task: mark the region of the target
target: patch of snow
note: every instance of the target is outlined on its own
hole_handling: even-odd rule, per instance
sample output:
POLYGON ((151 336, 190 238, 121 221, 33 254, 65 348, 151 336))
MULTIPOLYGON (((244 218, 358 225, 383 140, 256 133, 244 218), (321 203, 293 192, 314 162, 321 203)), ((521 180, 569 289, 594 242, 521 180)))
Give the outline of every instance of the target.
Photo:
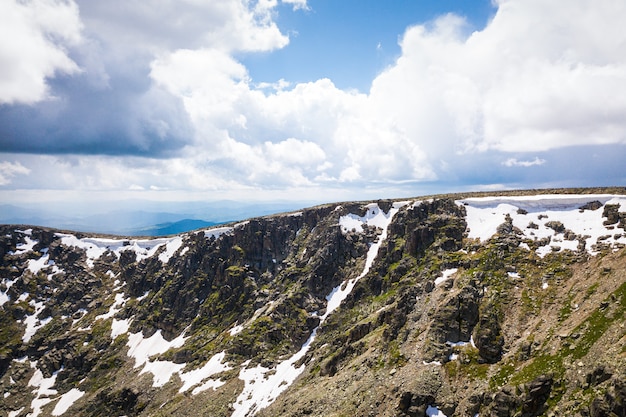
MULTIPOLYGON (((360 216, 353 214, 349 214, 340 217, 339 222, 340 225, 344 234, 353 229, 354 229, 358 232, 363 232, 363 224, 379 227, 385 229, 389 223, 392 216, 391 210, 386 215, 377 203, 371 203, 366 206, 367 211, 364 216, 360 216)), ((395 207, 396 203, 394 203, 394 209, 395 207)), ((402 204, 406 205, 407 203, 402 204)))
POLYGON ((184 336, 184 332, 174 339, 168 342, 161 334, 161 330, 157 330, 150 338, 143 338, 143 332, 135 333, 130 333, 127 345, 129 347, 128 356, 135 359, 135 369, 147 362, 151 356, 158 355, 164 353, 171 348, 177 348, 182 346, 187 338, 184 336))
POLYGON ((328 302, 325 314, 321 318, 322 322, 336 309, 352 290, 357 281, 368 273, 375 259, 382 244, 387 236, 387 229, 392 220, 393 216, 398 212, 401 207, 405 206, 409 202, 396 202, 386 215, 378 206, 376 202, 368 205, 368 214, 361 218, 365 223, 382 228, 382 232, 377 241, 371 244, 367 253, 365 267, 359 276, 344 283, 334 288, 326 298, 328 302))
POLYGON ((81 391, 75 388, 74 388, 59 397, 59 400, 52 412, 52 416, 59 416, 63 414, 79 399, 85 394, 81 391))
MULTIPOLYGON (((121 239, 99 238, 86 238, 78 239, 75 235, 58 233, 55 235, 61 238, 61 243, 67 246, 77 247, 86 251, 88 267, 94 267, 94 261, 108 251, 112 251, 118 258, 123 251, 135 251, 138 261, 146 259, 152 256, 158 251, 161 246, 167 245, 182 238, 181 237, 146 239, 121 239)), ((176 246, 176 242, 172 245, 176 246)))
POLYGON ((28 303, 35 308, 35 312, 31 315, 27 315, 24 321, 26 327, 25 332, 22 338, 23 343, 28 343, 38 330, 44 326, 53 319, 49 317, 39 320, 37 317, 44 309, 44 303, 32 300, 28 303))
MULTIPOLYGON (((150 357, 164 353, 169 349, 181 347, 187 339, 183 334, 169 342, 164 339, 160 329, 149 338, 144 338, 143 333, 129 334, 127 345, 129 347, 128 356, 135 359, 135 369, 143 365, 139 375, 150 372, 153 376, 153 387, 162 387, 171 379, 174 374, 178 374, 183 383, 183 385, 178 392, 184 392, 201 383, 204 383, 192 391, 193 395, 212 387, 217 388, 225 383, 218 380, 210 380, 209 377, 232 368, 222 362, 225 356, 225 352, 217 353, 201 368, 187 372, 182 371, 187 363, 178 364, 171 361, 150 360, 150 357)), ((124 333, 128 330, 128 323, 124 323, 124 333)))
POLYGON ((236 325, 230 329, 229 332, 230 335, 233 336, 241 332, 244 328, 244 326, 242 325, 236 325))
POLYGON ((16 302, 26 301, 30 295, 28 292, 23 292, 18 298, 16 302))
POLYGON ((190 249, 189 247, 186 247, 182 249, 179 255, 180 256, 182 256, 186 254, 190 249))
MULTIPOLYGON (((77 309, 77 313, 80 313, 83 317, 86 313, 87 315, 87 310, 82 308, 78 310, 77 309)), ((73 319, 72 325, 75 325, 82 317, 78 319, 73 319)))
POLYGON ((206 382, 192 390, 192 395, 196 395, 204 391, 211 389, 215 390, 226 383, 224 382, 226 381, 208 379, 206 382))
POLYGON ((429 362, 423 361, 423 365, 428 365, 426 366, 433 365, 440 366, 443 364, 439 361, 433 361, 429 362))
POLYGON ((264 367, 260 365, 250 369, 245 368, 246 362, 242 367, 239 374, 239 378, 245 382, 244 388, 233 405, 234 411, 231 417, 243 417, 253 415, 260 410, 268 406, 283 392, 287 389, 304 370, 305 365, 303 364, 296 368, 295 363, 299 361, 305 355, 316 336, 317 328, 316 328, 298 352, 272 369, 275 373, 269 373, 270 369, 264 367))
POLYGON ((520 277, 519 273, 515 272, 507 272, 507 275, 511 278, 520 278, 520 277))
POLYGON ((33 392, 35 396, 31 403, 31 407, 34 411, 26 417, 37 417, 42 412, 41 408, 54 400, 48 397, 58 394, 56 390, 52 389, 56 380, 57 374, 62 371, 62 367, 59 371, 54 372, 52 376, 48 378, 44 378, 43 373, 36 366, 36 362, 31 362, 31 368, 36 370, 27 385, 37 388, 33 392))
POLYGON ((110 307, 108 312, 104 314, 98 315, 94 320, 105 320, 112 317, 119 312, 124 305, 128 299, 125 299, 123 293, 116 293, 115 296, 115 301, 110 307))
POLYGON ((450 277, 458 271, 458 268, 450 268, 452 269, 447 269, 443 271, 442 272, 443 277, 439 277, 435 279, 435 285, 437 286, 449 279, 450 277))
MULTIPOLYGON (((239 379, 243 380, 245 384, 244 388, 233 405, 234 411, 232 417, 243 417, 253 415, 260 410, 270 405, 283 391, 287 389, 304 370, 305 365, 303 364, 296 368, 295 365, 307 352, 311 343, 315 340, 319 325, 314 330, 298 352, 271 369, 258 365, 251 369, 246 368, 247 362, 243 364, 239 374, 239 379)), ((357 278, 349 280, 334 288, 326 298, 328 302, 325 314, 320 317, 320 326, 329 315, 336 309, 352 290, 357 281, 368 273, 378 253, 380 246, 387 236, 387 229, 393 217, 407 202, 395 203, 386 215, 375 202, 367 206, 367 214, 362 217, 353 215, 341 216, 340 223, 344 229, 346 224, 351 225, 353 220, 359 220, 359 224, 365 223, 379 227, 383 230, 377 242, 370 245, 363 270, 357 278)))
POLYGON ((147 291, 141 296, 136 298, 137 301, 139 302, 146 298, 149 295, 150 291, 149 289, 148 291, 147 291))
POLYGON ((463 347, 468 345, 471 344, 471 341, 466 341, 468 342, 462 341, 456 342, 446 341, 445 343, 450 346, 453 347, 463 347))
POLYGON ((21 407, 20 409, 14 411, 10 411, 8 414, 8 417, 18 417, 22 411, 23 411, 25 407, 21 407))
MULTIPOLYGON (((614 231, 603 224, 603 209, 579 211, 579 207, 591 201, 597 200, 603 204, 620 204, 619 210, 626 210, 626 196, 599 194, 591 195, 546 195, 507 197, 493 197, 471 198, 456 202, 465 206, 467 215, 466 219, 469 230, 468 237, 486 241, 494 235, 498 226, 503 223, 507 213, 512 219, 513 225, 521 230, 525 238, 536 240, 547 238, 552 240, 551 244, 539 247, 536 252, 540 256, 544 256, 550 252, 568 250, 576 251, 578 247, 578 240, 565 240, 563 233, 558 233, 545 225, 549 220, 558 221, 575 234, 584 238, 586 250, 594 256, 597 252, 591 247, 600 241, 610 245, 619 244, 626 244, 626 232, 616 236, 614 231), (530 221, 536 224, 537 228, 528 228, 530 221), (518 213, 519 209, 525 210, 527 214, 518 213)), ((528 245, 524 244, 523 248, 530 249, 528 245)))
POLYGON ((185 364, 178 364, 168 361, 150 361, 149 357, 164 353, 171 348, 177 348, 182 346, 187 338, 184 336, 184 332, 176 338, 168 342, 162 337, 161 330, 157 330, 150 338, 143 338, 143 332, 135 333, 130 333, 127 345, 129 348, 127 355, 135 359, 135 368, 145 365, 140 373, 141 374, 148 372, 153 373, 153 387, 159 387, 167 383, 173 374, 180 371, 184 368, 185 364))
POLYGON ((31 239, 30 234, 31 236, 32 229, 28 229, 24 231, 16 231, 27 235, 23 238, 25 239, 25 243, 23 243, 16 245, 16 252, 9 252, 9 254, 15 255, 19 255, 24 254, 33 250, 35 245, 39 242, 37 240, 31 239))
POLYGON ((155 361, 147 361, 144 366, 139 375, 149 372, 153 374, 153 387, 161 387, 165 385, 171 378, 175 373, 179 373, 187 364, 177 364, 173 362, 169 361, 161 361, 157 360, 155 361))
POLYGON ((544 282, 542 285, 542 289, 547 289, 549 286, 547 282, 544 282))
POLYGON ((2 306, 6 303, 10 301, 10 298, 6 292, 0 291, 0 306, 2 306))
POLYGON ((111 326, 111 339, 114 340, 120 335, 127 333, 129 329, 130 325, 130 319, 118 320, 114 318, 113 319, 111 326))
POLYGON ((31 271, 34 274, 36 274, 43 269, 54 265, 54 261, 49 260, 49 254, 46 253, 38 259, 29 259, 27 265, 27 269, 31 271))
MULTIPOLYGON (((232 232, 232 230, 235 228, 231 227, 217 227, 219 228, 208 229, 204 231, 205 237, 209 240, 212 236, 216 239, 220 237, 221 235, 232 232)), ((244 222, 236 225, 235 227, 240 227, 242 226, 246 223, 244 222)))
POLYGON ((303 212, 301 211, 297 212, 295 212, 290 214, 289 216, 294 217, 301 217, 303 214, 303 212))
POLYGON ((2 280, 2 284, 6 287, 6 292, 2 291, 0 291, 0 306, 4 305, 5 303, 10 301, 10 297, 8 296, 8 292, 11 287, 17 280, 18 279, 12 280, 6 278, 2 280))
POLYGON ((182 237, 176 237, 169 241, 165 245, 165 250, 159 255, 159 259, 163 264, 167 264, 171 258, 182 245, 183 241, 182 237))
POLYGON ((426 409, 426 415, 429 417, 446 417, 446 415, 440 410, 436 407, 431 405, 426 409))
POLYGON ((179 377, 183 382, 183 386, 179 389, 179 393, 182 393, 203 382, 203 384, 197 387, 192 391, 192 395, 195 395, 200 392, 207 390, 211 388, 215 389, 224 384, 222 381, 209 379, 212 376, 228 370, 232 369, 227 363, 223 363, 225 356, 225 352, 223 351, 211 357, 207 363, 201 368, 182 373, 183 372, 179 372, 179 377))

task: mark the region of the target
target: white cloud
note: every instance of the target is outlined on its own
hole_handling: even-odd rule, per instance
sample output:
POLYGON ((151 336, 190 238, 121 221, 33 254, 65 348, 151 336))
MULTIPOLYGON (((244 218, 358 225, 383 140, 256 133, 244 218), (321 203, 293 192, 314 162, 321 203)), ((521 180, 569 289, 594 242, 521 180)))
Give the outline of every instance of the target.
POLYGON ((18 175, 27 175, 30 173, 30 169, 26 168, 19 162, 14 162, 2 161, 0 164, 0 186, 8 185, 12 182, 12 178, 18 175))
POLYGON ((438 19, 431 27, 419 26, 408 29, 402 41, 402 55, 395 64, 378 77, 372 85, 371 97, 382 104, 382 110, 396 116, 398 121, 432 158, 443 152, 469 152, 495 150, 510 152, 531 152, 587 144, 626 143, 626 123, 618 116, 626 111, 626 34, 621 29, 621 23, 626 16, 626 5, 610 1, 577 0, 568 3, 567 7, 553 3, 548 6, 543 1, 500 1, 500 9, 484 30, 465 35, 465 21, 451 14, 438 19))
POLYGON ((5 0, 0 3, 0 103, 33 103, 48 98, 48 90, 47 79, 59 73, 73 74, 79 71, 77 64, 68 56, 67 48, 78 44, 81 40, 81 25, 77 5, 71 0, 33 0, 27 1, 5 0))
POLYGON ((293 10, 300 10, 300 9, 304 10, 308 10, 310 9, 308 5, 307 4, 307 0, 280 0, 285 4, 290 4, 293 6, 293 10))
MULTIPOLYGON (((369 95, 343 91, 326 79, 291 86, 285 81, 252 85, 245 67, 231 56, 231 48, 210 47, 175 50, 161 54, 151 64, 151 79, 182 99, 198 130, 195 144, 190 147, 188 168, 201 178, 204 172, 227 176, 237 183, 271 187, 278 184, 361 183, 420 181, 462 176, 461 169, 454 161, 462 155, 491 152, 539 152, 568 146, 626 142, 626 123, 620 119, 626 108, 626 94, 612 94, 626 87, 626 54, 619 54, 624 35, 615 28, 622 22, 613 15, 626 15, 625 7, 610 8, 610 4, 578 0, 570 3, 564 16, 559 8, 534 1, 501 1, 499 11, 485 29, 471 33, 464 18, 450 14, 429 23, 408 28, 401 41, 402 55, 373 81, 369 95), (607 41, 596 33, 608 27, 615 37, 607 41)), ((277 6, 275 1, 258 2, 251 14, 265 16, 263 28, 273 27, 266 12, 277 6)), ((534 159, 509 159, 499 166, 534 166, 546 162, 538 157, 534 159)))
POLYGON ((502 161, 502 165, 509 167, 528 167, 542 165, 546 163, 546 160, 536 157, 532 160, 519 160, 515 158, 510 158, 503 162, 502 161))
POLYGON ((288 37, 282 34, 273 19, 273 9, 277 6, 275 1, 250 2, 242 0, 182 0, 138 1, 111 0, 104 2, 95 2, 91 0, 78 0, 90 34, 116 49, 114 53, 123 55, 138 48, 141 54, 184 49, 218 49, 227 53, 238 51, 267 51, 284 47, 289 41, 288 37))

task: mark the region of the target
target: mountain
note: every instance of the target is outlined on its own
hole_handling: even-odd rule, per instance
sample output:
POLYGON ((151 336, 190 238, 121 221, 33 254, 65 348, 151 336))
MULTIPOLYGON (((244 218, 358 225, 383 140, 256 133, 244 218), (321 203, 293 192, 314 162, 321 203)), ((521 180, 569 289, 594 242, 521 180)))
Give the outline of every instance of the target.
POLYGON ((206 202, 190 201, 168 202, 144 200, 124 200, 111 202, 85 201, 78 205, 63 201, 51 202, 26 206, 7 204, 0 204, 0 224, 20 224, 53 227, 59 229, 128 236, 155 236, 186 232, 202 227, 271 214, 283 211, 290 211, 305 206, 302 202, 246 202, 225 200, 206 202), (167 229, 168 224, 180 223, 172 229, 167 229), (162 233, 157 229, 167 227, 162 233), (207 222, 203 225, 200 221, 207 222))
POLYGON ((346 416, 623 416, 626 412, 626 275, 626 194, 623 188, 610 189, 522 191, 493 194, 450 195, 321 205, 295 212, 266 216, 161 238, 119 238, 36 227, 0 225, 0 414, 10 416, 346 416))
POLYGON ((184 219, 175 222, 171 222, 156 224, 157 225, 141 228, 131 229, 127 235, 132 236, 163 236, 183 233, 189 231, 205 228, 219 224, 214 222, 207 222, 203 220, 193 219, 184 219))

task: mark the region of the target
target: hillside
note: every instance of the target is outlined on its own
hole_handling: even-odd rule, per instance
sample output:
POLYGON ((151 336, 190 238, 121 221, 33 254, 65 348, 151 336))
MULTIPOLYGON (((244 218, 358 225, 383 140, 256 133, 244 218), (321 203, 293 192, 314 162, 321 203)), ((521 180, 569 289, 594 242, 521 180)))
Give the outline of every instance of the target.
POLYGON ((347 416, 626 416, 626 230, 626 196, 623 189, 530 191, 510 193, 436 196, 399 201, 353 202, 325 205, 157 239, 116 238, 37 227, 0 225, 0 414, 10 416, 347 416))

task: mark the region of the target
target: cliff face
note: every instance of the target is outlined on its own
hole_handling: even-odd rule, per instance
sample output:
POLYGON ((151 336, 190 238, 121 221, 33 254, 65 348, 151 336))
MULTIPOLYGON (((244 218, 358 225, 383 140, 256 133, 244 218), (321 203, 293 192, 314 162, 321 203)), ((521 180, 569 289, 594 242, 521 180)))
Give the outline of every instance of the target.
POLYGON ((16 417, 30 415, 130 415, 297 416, 303 415, 446 416, 625 415, 626 377, 626 332, 623 327, 626 304, 626 198, 615 195, 580 195, 421 200, 333 204, 160 239, 107 238, 24 226, 0 226, 0 414, 16 417))

